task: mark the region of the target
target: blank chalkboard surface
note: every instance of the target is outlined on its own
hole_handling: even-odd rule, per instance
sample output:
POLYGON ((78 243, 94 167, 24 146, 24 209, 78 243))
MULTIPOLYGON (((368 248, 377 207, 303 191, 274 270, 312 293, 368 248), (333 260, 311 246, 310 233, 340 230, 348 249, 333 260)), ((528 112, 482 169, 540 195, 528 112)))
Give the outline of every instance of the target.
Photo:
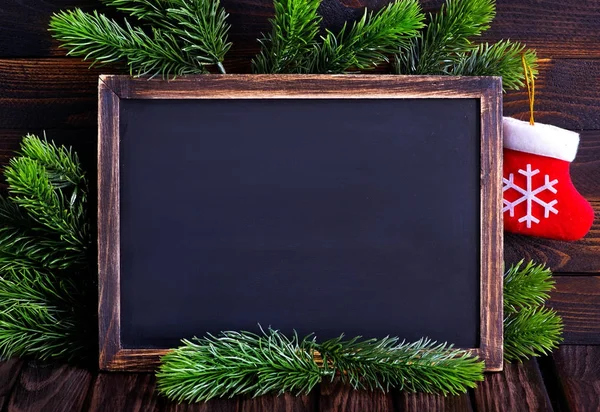
MULTIPOLYGON (((226 98, 191 81, 187 84, 198 96, 159 93, 181 87, 181 82, 147 82, 136 91, 139 81, 106 77, 103 82, 120 81, 110 88, 113 94, 133 94, 120 99, 107 122, 114 135, 101 137, 101 146, 118 143, 111 157, 110 173, 101 163, 99 219, 102 347, 102 282, 119 284, 110 293, 117 304, 118 350, 126 355, 138 351, 151 355, 179 345, 180 339, 228 330, 260 330, 258 324, 302 335, 314 332, 318 339, 345 336, 383 337, 391 334, 411 341, 425 336, 466 348, 486 348, 491 344, 484 330, 501 320, 500 302, 490 302, 482 293, 489 285, 499 289, 497 273, 482 280, 482 260, 489 260, 488 247, 498 259, 499 235, 481 222, 498 220, 482 204, 483 185, 496 165, 482 154, 491 147, 499 151, 494 133, 482 139, 486 111, 481 108, 490 103, 480 96, 497 83, 485 78, 492 86, 465 95, 424 97, 404 92, 386 96, 356 93, 353 97, 316 92, 316 97, 293 94, 304 89, 300 81, 289 94, 247 95, 248 83, 241 80, 226 98), (117 253, 118 274, 102 273, 103 230, 119 232, 106 246, 117 253), (119 221, 104 219, 102 198, 108 179, 117 199, 109 214, 119 221), (491 322, 481 313, 489 309, 493 313, 491 322)), ((139 369, 139 357, 135 364, 101 362, 108 369, 139 369)), ((449 90, 462 91, 459 83, 449 90)))

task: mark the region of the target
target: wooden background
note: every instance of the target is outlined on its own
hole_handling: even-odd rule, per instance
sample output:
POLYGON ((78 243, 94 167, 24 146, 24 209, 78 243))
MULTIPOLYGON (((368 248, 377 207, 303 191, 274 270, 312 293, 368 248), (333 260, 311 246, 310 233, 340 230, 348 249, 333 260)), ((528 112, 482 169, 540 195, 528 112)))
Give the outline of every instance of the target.
MULTIPOLYGON (((324 410, 534 410, 563 409, 596 411, 600 409, 600 345, 600 310, 600 142, 600 0, 498 0, 496 21, 483 38, 489 42, 505 38, 521 41, 536 49, 541 60, 540 75, 536 85, 536 120, 581 132, 580 150, 571 169, 574 185, 590 201, 596 212, 596 220, 590 234, 580 242, 568 243, 506 235, 505 251, 508 263, 524 258, 548 263, 556 274, 557 286, 551 303, 565 319, 565 344, 552 357, 517 365, 507 365, 505 373, 488 376, 485 383, 468 395, 450 398, 415 395, 350 392, 333 383, 321 385, 320 392, 297 398, 288 396, 224 401, 198 406, 194 410, 324 410)), ((60 143, 71 144, 79 153, 91 176, 95 176, 97 116, 97 76, 101 73, 116 73, 114 69, 88 69, 88 64, 65 56, 46 31, 51 13, 65 8, 104 9, 98 0, 0 0, 0 166, 4 165, 17 149, 22 134, 46 132, 48 137, 60 143)), ((17 410, 188 410, 183 406, 169 405, 152 394, 154 382, 151 375, 98 375, 80 368, 42 365, 14 360, 0 364, 0 409, 17 410)), ((273 13, 271 0, 222 0, 230 16, 234 46, 226 64, 228 72, 248 72, 250 59, 257 50, 256 38, 268 29, 268 19, 273 13)), ((378 8, 388 2, 384 0, 324 0, 321 10, 327 25, 334 28, 361 14, 361 7, 378 8)), ((519 92, 505 95, 504 113, 525 120, 528 115, 527 93, 519 92)), ((421 0, 425 10, 438 9, 442 0, 421 0)))

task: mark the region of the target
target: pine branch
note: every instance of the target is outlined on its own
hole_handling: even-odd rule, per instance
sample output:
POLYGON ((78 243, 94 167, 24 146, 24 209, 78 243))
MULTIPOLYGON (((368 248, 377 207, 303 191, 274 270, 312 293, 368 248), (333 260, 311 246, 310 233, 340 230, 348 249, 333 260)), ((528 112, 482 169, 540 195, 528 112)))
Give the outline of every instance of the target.
POLYGON ((399 74, 445 74, 447 70, 458 58, 458 54, 467 52, 473 48, 470 38, 478 36, 484 31, 488 29, 495 15, 495 0, 447 0, 437 14, 430 14, 430 21, 425 30, 405 49, 401 49, 396 58, 396 69, 399 74))
POLYGON ((316 46, 316 37, 318 33, 321 19, 317 12, 321 0, 274 0, 275 16, 270 21, 272 28, 272 32, 260 39, 261 51, 252 61, 253 73, 296 73, 306 71, 307 57, 316 46))
POLYGON ((66 163, 63 167, 55 165, 65 157, 70 157, 67 152, 57 150, 55 146, 42 141, 33 139, 29 135, 22 146, 25 153, 21 156, 11 159, 5 171, 5 176, 9 186, 10 200, 44 228, 57 234, 64 243, 68 250, 85 256, 88 245, 89 222, 87 222, 85 204, 87 187, 78 170, 72 170, 74 164, 66 163), (48 157, 56 156, 55 163, 49 163, 48 157))
POLYGON ((411 392, 438 393, 445 395, 463 393, 476 386, 476 382, 483 380, 483 362, 463 350, 455 349, 450 345, 440 344, 424 339, 411 343, 399 343, 399 338, 390 338, 363 340, 356 338, 344 341, 341 337, 321 343, 316 346, 323 359, 324 373, 332 377, 339 376, 341 380, 356 389, 380 390, 387 392, 394 388, 411 392))
POLYGON ((423 26, 424 16, 421 12, 419 3, 415 0, 397 0, 375 13, 366 10, 361 19, 353 23, 349 28, 345 24, 339 33, 335 34, 328 30, 322 40, 322 44, 316 47, 309 63, 308 72, 313 73, 343 73, 351 69, 366 70, 375 68, 379 64, 388 61, 388 55, 396 52, 399 48, 407 45, 423 26))
POLYGON ((449 73, 453 75, 474 76, 501 76, 504 90, 517 90, 523 87, 525 78, 522 63, 522 55, 524 54, 527 63, 532 70, 535 77, 537 74, 537 57, 535 51, 531 50, 525 50, 525 46, 520 43, 514 43, 508 40, 503 40, 495 44, 481 44, 471 51, 459 54, 458 59, 450 69, 449 67, 449 73))
POLYGON ((281 393, 290 392, 297 394, 310 392, 320 380, 319 367, 314 363, 312 353, 304 349, 307 341, 299 341, 297 335, 290 339, 276 331, 270 329, 261 336, 247 332, 223 332, 217 337, 211 336, 193 341, 182 340, 183 346, 163 357, 161 366, 157 374, 158 382, 158 391, 169 398, 178 402, 201 402, 217 397, 231 397, 244 394, 252 396, 258 396, 271 392, 281 393))
POLYGON ((34 270, 5 270, 0 280, 0 358, 9 358, 13 356, 28 357, 44 360, 55 358, 71 358, 84 356, 81 336, 77 336, 79 329, 72 309, 79 307, 78 299, 74 297, 76 293, 74 284, 64 279, 60 279, 48 273, 39 273, 34 270))
POLYGON ((93 283, 83 275, 88 266, 87 253, 90 243, 87 216, 87 182, 76 155, 69 150, 28 134, 24 139, 19 155, 11 160, 5 172, 10 198, 0 197, 0 357, 23 356, 45 359, 56 358, 82 360, 89 350, 88 339, 96 335, 88 332, 89 325, 93 320, 93 312, 85 305, 96 306, 92 297, 93 283))
POLYGON ((39 224, 28 216, 26 212, 13 202, 0 195, 0 274, 7 270, 40 268, 51 269, 65 269, 82 263, 85 259, 85 255, 80 253, 74 253, 71 248, 65 248, 65 242, 52 230, 39 224))
POLYGON ((225 72, 222 62, 231 45, 227 40, 229 26, 226 22, 227 15, 218 0, 102 0, 107 4, 149 23, 149 34, 140 27, 132 27, 126 20, 123 26, 96 11, 87 14, 80 9, 60 12, 52 16, 50 26, 53 36, 63 43, 63 47, 70 49, 69 55, 80 56, 98 63, 105 64, 122 62, 128 65, 132 74, 138 76, 151 75, 174 76, 207 73, 210 66, 216 66, 221 72, 225 72))
POLYGON ((141 20, 147 21, 152 27, 160 29, 173 36, 174 40, 181 44, 182 51, 189 54, 202 65, 216 65, 221 73, 226 73, 222 63, 226 54, 231 47, 231 43, 227 40, 230 27, 226 22, 228 15, 220 5, 220 0, 101 0, 106 4, 141 20))
POLYGON ((506 361, 510 361, 522 360, 548 354, 557 347, 562 340, 562 335, 563 327, 562 320, 554 310, 542 306, 530 308, 524 308, 517 312, 509 313, 505 316, 504 323, 504 357, 506 361))
POLYGON ((323 378, 332 379, 338 376, 345 382, 356 388, 378 389, 388 391, 395 387, 411 391, 439 392, 444 394, 464 392, 483 378, 483 363, 465 352, 444 344, 438 345, 429 341, 423 340, 410 344, 398 343, 397 337, 366 341, 334 339, 319 344, 310 336, 301 340, 295 335, 290 339, 278 331, 270 329, 261 335, 244 332, 223 332, 217 337, 211 336, 191 342, 183 339, 183 346, 164 356, 157 374, 159 392, 175 401, 199 402, 218 397, 231 397, 243 394, 253 396, 275 393, 291 392, 296 394, 309 393, 323 378), (323 361, 318 364, 313 360, 319 351, 323 361))
POLYGON ((555 311, 544 306, 554 285, 551 271, 542 265, 530 262, 523 267, 523 261, 507 270, 504 277, 504 359, 509 362, 547 354, 557 347, 562 340, 562 319, 555 311))
POLYGON ((20 156, 27 157, 38 162, 46 169, 49 179, 55 187, 62 189, 69 186, 79 186, 83 185, 87 186, 85 179, 85 175, 80 166, 77 154, 63 147, 58 147, 52 142, 42 141, 35 135, 28 134, 23 139, 21 145, 20 156))
POLYGON ((549 298, 549 293, 554 287, 555 282, 552 278, 552 272, 542 264, 535 264, 531 261, 523 267, 523 261, 520 262, 508 269, 504 276, 504 303, 505 311, 514 312, 522 308, 533 308, 544 304, 549 298))

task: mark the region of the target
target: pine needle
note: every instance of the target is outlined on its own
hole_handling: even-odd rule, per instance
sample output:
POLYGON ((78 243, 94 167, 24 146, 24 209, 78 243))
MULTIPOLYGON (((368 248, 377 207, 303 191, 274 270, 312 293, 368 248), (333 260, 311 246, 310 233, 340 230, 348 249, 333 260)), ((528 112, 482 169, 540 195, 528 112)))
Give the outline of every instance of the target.
POLYGON ((499 42, 491 45, 487 43, 481 44, 469 52, 465 52, 458 55, 457 61, 448 69, 449 74, 467 76, 501 76, 504 90, 518 90, 524 86, 524 75, 522 63, 522 55, 524 54, 528 66, 532 68, 534 78, 537 74, 537 57, 535 51, 531 50, 526 50, 524 45, 520 43, 514 43, 508 40, 503 40, 499 42))
POLYGON ((563 327, 562 320, 555 311, 543 306, 538 307, 524 308, 517 312, 511 313, 505 316, 504 325, 504 356, 505 360, 511 362, 549 354, 553 349, 557 348, 562 339, 562 335, 563 327))
POLYGON ((536 264, 531 261, 523 267, 523 261, 520 262, 508 269, 504 276, 504 303, 505 311, 510 312, 515 312, 522 308, 531 308, 542 305, 549 299, 549 292, 554 289, 555 282, 552 278, 552 272, 542 264, 536 264))
POLYGON ((343 73, 349 70, 369 70, 388 60, 388 55, 392 54, 409 43, 423 26, 424 17, 417 0, 398 0, 375 12, 366 10, 361 18, 350 26, 345 25, 337 35, 328 30, 319 45, 311 57, 308 68, 308 73, 343 73))
POLYGON ((422 22, 424 18, 417 0, 398 0, 389 4, 377 12, 365 10, 362 18, 350 25, 346 25, 337 33, 326 30, 325 35, 317 38, 318 28, 322 18, 316 13, 321 0, 275 0, 275 17, 271 20, 272 33, 260 40, 262 47, 260 54, 253 60, 253 69, 255 73, 342 73, 352 70, 369 70, 388 60, 388 55, 392 54, 400 47, 408 44, 423 26, 422 22))
POLYGON ((231 45, 227 40, 229 26, 226 22, 227 15, 218 0, 102 0, 107 4, 128 13, 132 16, 148 23, 146 28, 131 26, 126 19, 122 25, 96 11, 89 13, 76 9, 69 11, 62 11, 53 15, 50 21, 50 30, 65 48, 69 49, 68 55, 79 56, 99 64, 125 63, 129 66, 131 74, 138 76, 155 76, 160 75, 164 77, 208 73, 208 67, 216 66, 220 72, 225 72, 222 62, 231 45))
POLYGON ((316 39, 319 29, 321 18, 316 12, 320 4, 320 0, 274 0, 275 16, 270 21, 273 32, 259 40, 261 47, 261 51, 252 62, 253 73, 297 73, 306 71, 307 59, 317 45, 316 39))
POLYGON ((530 262, 523 267, 523 260, 506 271, 504 279, 504 359, 509 362, 547 354, 557 347, 562 340, 563 323, 560 317, 555 311, 544 306, 549 297, 549 293, 554 287, 554 282, 551 271, 543 265, 530 262))
POLYGON ((388 337, 381 339, 362 340, 358 337, 349 340, 345 340, 342 337, 326 341, 316 346, 323 359, 324 375, 332 377, 339 376, 341 380, 356 389, 380 390, 386 392, 396 389, 412 392, 437 393, 454 395, 466 392, 468 388, 474 388, 477 382, 483 380, 483 362, 466 351, 454 348, 446 343, 440 344, 424 339, 411 343, 400 342, 397 337, 388 337))
POLYGON ((396 66, 398 74, 446 74, 449 66, 453 64, 458 58, 458 54, 467 52, 473 48, 471 39, 479 35, 490 27, 491 22, 495 16, 495 0, 447 0, 438 13, 429 15, 429 23, 419 36, 415 38, 407 48, 401 49, 396 59, 396 66))
POLYGON ((5 171, 5 176, 9 186, 9 198, 0 197, 0 358, 19 356, 46 359, 80 360, 89 355, 91 337, 89 324, 94 321, 90 306, 95 307, 95 299, 90 299, 93 282, 85 276, 89 261, 87 254, 90 248, 89 223, 87 219, 87 182, 76 155, 69 150, 28 134, 22 142, 20 154, 11 160, 5 171))
POLYGON ((447 345, 421 340, 411 344, 399 343, 397 338, 386 338, 379 340, 361 340, 357 338, 345 341, 341 337, 318 344, 311 335, 301 340, 295 335, 290 339, 278 331, 270 329, 259 335, 248 332, 223 332, 217 337, 211 336, 193 341, 182 340, 184 345, 163 357, 157 375, 159 392, 174 401, 200 402, 219 397, 232 397, 238 395, 260 396, 269 393, 291 392, 297 395, 310 392, 323 378, 332 379, 338 377, 355 388, 388 391, 394 388, 432 393, 453 394, 462 393, 483 379, 483 363, 466 352, 447 345), (313 360, 318 352, 323 360, 320 366, 313 360))
POLYGON ((309 392, 320 382, 320 372, 318 367, 313 361, 312 351, 304 349, 308 346, 306 340, 300 341, 296 335, 290 339, 277 331, 269 329, 260 336, 249 332, 223 332, 218 336, 210 336, 192 341, 182 340, 183 346, 164 356, 158 374, 158 391, 174 401, 201 402, 217 397, 232 397, 238 395, 260 396, 270 392, 278 393, 289 392, 300 394, 309 392))

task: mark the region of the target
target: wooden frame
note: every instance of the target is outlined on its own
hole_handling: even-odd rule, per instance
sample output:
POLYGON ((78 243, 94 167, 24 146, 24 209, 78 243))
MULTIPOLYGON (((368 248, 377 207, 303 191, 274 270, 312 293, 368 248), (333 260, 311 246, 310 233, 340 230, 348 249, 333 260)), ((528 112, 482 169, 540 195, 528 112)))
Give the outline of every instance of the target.
POLYGON ((106 370, 151 371, 158 365, 159 359, 168 350, 138 349, 124 349, 121 344, 120 332, 120 256, 119 103, 121 99, 233 99, 298 98, 316 99, 339 98, 472 98, 480 100, 481 160, 480 178, 481 182, 480 202, 481 218, 480 259, 480 346, 471 350, 486 361, 486 371, 498 371, 502 369, 503 351, 502 297, 503 235, 501 205, 502 149, 501 138, 502 94, 501 79, 492 77, 411 76, 378 75, 208 75, 195 77, 180 78, 172 81, 133 79, 127 76, 100 76, 99 83, 98 203, 99 326, 100 368, 106 370))

